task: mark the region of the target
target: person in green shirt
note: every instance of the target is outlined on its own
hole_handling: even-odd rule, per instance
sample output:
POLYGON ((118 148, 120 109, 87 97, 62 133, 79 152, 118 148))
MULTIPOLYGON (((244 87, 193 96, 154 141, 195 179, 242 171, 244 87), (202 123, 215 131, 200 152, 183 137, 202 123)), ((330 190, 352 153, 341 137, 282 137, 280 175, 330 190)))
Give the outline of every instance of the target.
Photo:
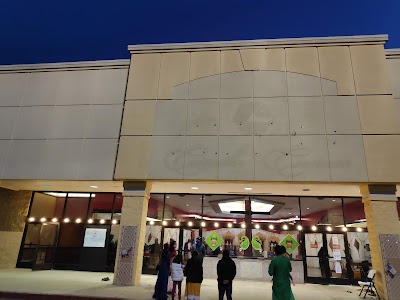
POLYGON ((290 273, 292 270, 291 264, 289 259, 282 254, 286 254, 286 249, 284 246, 276 245, 275 250, 277 257, 272 260, 269 267, 268 272, 270 276, 273 276, 272 299, 275 300, 295 300, 294 296, 291 289, 291 277, 290 273))

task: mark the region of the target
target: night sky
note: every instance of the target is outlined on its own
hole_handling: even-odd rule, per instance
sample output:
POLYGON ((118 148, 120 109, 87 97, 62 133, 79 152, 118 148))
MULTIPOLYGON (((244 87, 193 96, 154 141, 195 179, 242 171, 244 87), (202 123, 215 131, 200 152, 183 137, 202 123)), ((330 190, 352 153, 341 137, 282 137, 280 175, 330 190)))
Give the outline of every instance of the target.
POLYGON ((162 0, 108 0, 53 1, 47 0, 1 0, 0 5, 0 64, 19 64, 129 58, 127 45, 138 44, 210 41, 304 37, 380 34, 389 34, 389 40, 385 48, 400 48, 400 0, 324 0, 283 1, 223 0, 162 0))

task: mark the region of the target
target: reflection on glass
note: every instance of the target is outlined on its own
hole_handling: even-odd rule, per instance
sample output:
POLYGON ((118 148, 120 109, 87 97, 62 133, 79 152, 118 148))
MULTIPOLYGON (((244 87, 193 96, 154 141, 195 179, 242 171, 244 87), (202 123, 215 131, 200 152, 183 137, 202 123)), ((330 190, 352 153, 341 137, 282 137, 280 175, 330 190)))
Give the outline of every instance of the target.
POLYGON ((58 196, 42 193, 35 193, 33 198, 31 210, 30 217, 34 217, 37 221, 42 218, 50 219, 55 218, 61 218, 63 213, 64 205, 65 201, 65 197, 56 197, 58 196))
POLYGON ((152 270, 155 271, 157 266, 159 262, 159 258, 161 254, 162 247, 161 240, 161 235, 162 227, 154 225, 151 226, 147 225, 146 228, 145 244, 144 249, 143 265, 143 269, 150 271, 152 270))

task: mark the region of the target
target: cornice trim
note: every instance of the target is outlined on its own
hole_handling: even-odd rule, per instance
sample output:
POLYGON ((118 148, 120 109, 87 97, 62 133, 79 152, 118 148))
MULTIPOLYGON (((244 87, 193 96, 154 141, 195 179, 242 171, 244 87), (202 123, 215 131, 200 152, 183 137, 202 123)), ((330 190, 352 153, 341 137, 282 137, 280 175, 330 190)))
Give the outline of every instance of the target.
POLYGON ((0 65, 0 73, 9 72, 24 72, 47 71, 72 70, 79 69, 119 69, 128 68, 130 63, 130 59, 125 59, 121 60, 110 60, 88 61, 74 62, 56 63, 34 64, 8 65, 0 65))
POLYGON ((191 51, 218 50, 224 50, 248 48, 275 48, 298 47, 321 46, 348 45, 369 44, 385 44, 388 39, 388 35, 385 34, 381 35, 346 36, 330 37, 299 38, 279 39, 250 40, 232 41, 203 42, 185 43, 154 44, 134 45, 128 46, 128 50, 132 53, 170 52, 191 51))

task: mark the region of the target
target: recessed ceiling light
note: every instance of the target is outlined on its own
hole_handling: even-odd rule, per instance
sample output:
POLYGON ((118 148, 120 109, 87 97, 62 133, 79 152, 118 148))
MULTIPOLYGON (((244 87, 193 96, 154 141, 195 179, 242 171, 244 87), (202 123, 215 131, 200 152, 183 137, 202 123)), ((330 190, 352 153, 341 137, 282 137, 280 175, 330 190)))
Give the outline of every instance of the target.
POLYGON ((300 232, 303 228, 301 225, 298 225, 297 228, 300 232))
POLYGON ((269 229, 273 230, 274 229, 274 225, 270 224, 269 227, 269 229))
POLYGON ((105 222, 104 218, 103 220, 102 218, 100 221, 101 224, 104 224, 105 222))
POLYGON ((193 190, 198 190, 199 188, 194 186, 190 188, 193 190))
POLYGON ((93 185, 89 187, 96 189, 99 187, 95 185, 93 185))
POLYGON ((314 224, 314 227, 313 225, 311 229, 314 231, 318 230, 317 229, 317 228, 314 224))
POLYGON ((150 221, 149 223, 150 225, 154 225, 156 223, 154 221, 150 221))
POLYGON ((327 231, 332 231, 332 227, 329 226, 325 229, 327 229, 327 231))
POLYGON ((249 187, 245 187, 244 189, 248 191, 250 191, 254 189, 250 187, 249 187))
POLYGON ((311 208, 307 207, 307 211, 308 210, 311 208))
POLYGON ((88 219, 87 223, 88 222, 90 224, 94 223, 93 222, 93 219, 88 219))
POLYGON ((241 224, 242 229, 243 228, 246 228, 246 224, 242 223, 244 224, 241 224))
POLYGON ((347 232, 348 231, 347 227, 343 227, 342 230, 342 231, 347 232))
POLYGON ((337 200, 334 199, 331 201, 335 202, 337 200))
MULTIPOLYGON (((115 218, 113 221, 112 219, 112 224, 114 224, 114 225, 118 223, 118 222, 115 218)), ((154 220, 153 223, 154 225, 154 220)))
POLYGON ((289 215, 293 214, 289 212, 289 215))
POLYGON ((187 208, 189 205, 190 204, 186 204, 187 208))
POLYGON ((232 228, 232 223, 228 223, 228 227, 231 228, 232 228))
POLYGON ((168 196, 165 198, 169 199, 171 197, 168 196))
POLYGON ((201 222, 201 227, 205 227, 206 225, 206 223, 205 222, 201 222))
POLYGON ((193 226, 193 222, 189 221, 191 222, 188 222, 188 226, 191 226, 189 227, 193 226))
POLYGON ((288 225, 284 224, 286 225, 282 225, 284 226, 282 227, 284 230, 288 230, 288 225))
POLYGON ((260 225, 258 224, 256 224, 255 227, 256 229, 260 229, 260 225))
POLYGON ((362 232, 362 228, 359 227, 355 230, 357 230, 357 232, 362 232))

